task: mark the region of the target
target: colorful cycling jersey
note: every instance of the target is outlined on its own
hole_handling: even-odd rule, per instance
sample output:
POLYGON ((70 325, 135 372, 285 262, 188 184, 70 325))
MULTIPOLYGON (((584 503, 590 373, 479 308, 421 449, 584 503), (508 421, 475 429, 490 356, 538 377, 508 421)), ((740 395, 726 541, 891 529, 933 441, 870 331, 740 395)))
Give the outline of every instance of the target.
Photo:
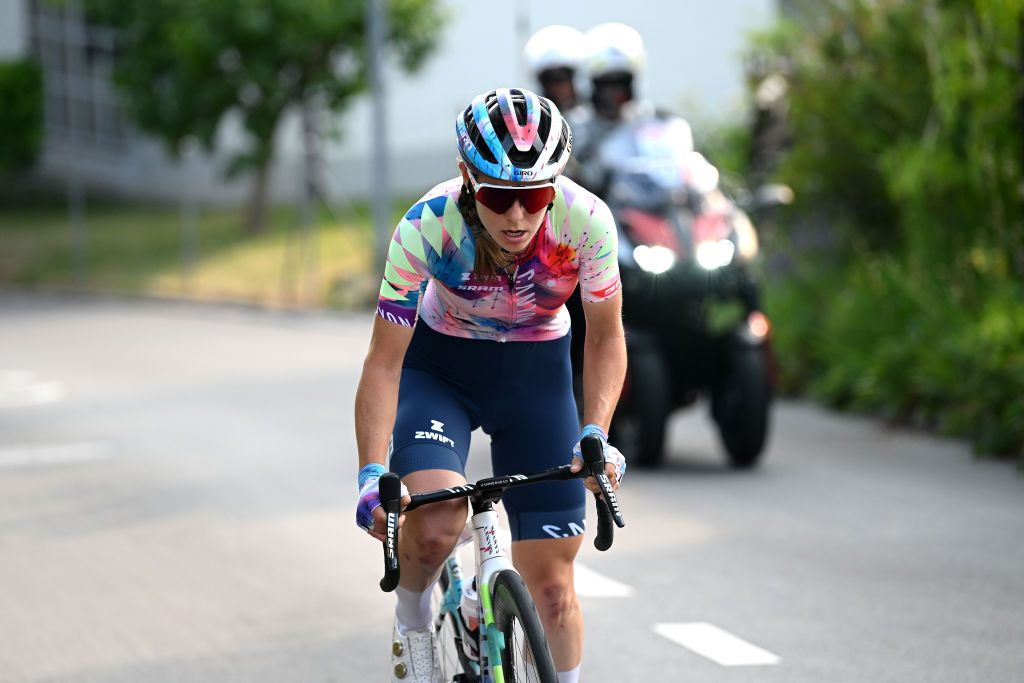
POLYGON ((513 272, 485 278, 473 273, 477 239, 464 223, 457 202, 462 183, 461 176, 436 186, 411 208, 396 229, 388 253, 377 312, 385 320, 412 327, 418 314, 432 329, 451 336, 509 341, 536 341, 560 338, 568 332, 571 320, 564 305, 579 281, 583 298, 591 303, 615 296, 620 291, 615 224, 608 208, 598 197, 563 176, 556 180, 556 197, 531 245, 515 261, 513 272))

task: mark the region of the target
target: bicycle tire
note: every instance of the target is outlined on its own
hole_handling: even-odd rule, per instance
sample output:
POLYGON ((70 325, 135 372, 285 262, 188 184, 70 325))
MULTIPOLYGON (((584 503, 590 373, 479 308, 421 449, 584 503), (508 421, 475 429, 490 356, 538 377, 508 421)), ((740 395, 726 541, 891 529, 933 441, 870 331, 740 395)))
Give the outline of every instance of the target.
POLYGON ((439 651, 439 658, 443 680, 447 683, 456 680, 473 682, 479 680, 469 660, 464 653, 458 616, 454 611, 443 612, 445 596, 451 583, 448 568, 444 566, 432 596, 433 615, 439 651))
POLYGON ((491 590, 491 598, 495 625, 505 638, 505 646, 502 650, 502 665, 505 683, 557 683, 557 677, 545 634, 533 600, 521 576, 513 570, 504 570, 495 575, 491 590))

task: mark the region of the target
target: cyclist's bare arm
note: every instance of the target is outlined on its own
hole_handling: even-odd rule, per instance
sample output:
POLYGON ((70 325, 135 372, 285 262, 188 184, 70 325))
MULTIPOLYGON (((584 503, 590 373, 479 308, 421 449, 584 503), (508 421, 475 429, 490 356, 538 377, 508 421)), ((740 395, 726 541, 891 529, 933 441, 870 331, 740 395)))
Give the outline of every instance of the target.
MULTIPOLYGON (((597 302, 582 301, 587 326, 584 347, 583 374, 583 391, 584 399, 583 424, 598 424, 607 432, 623 385, 627 361, 624 331, 622 321, 622 292, 611 298, 597 302)), ((591 490, 597 491, 597 485, 593 478, 587 478, 586 483, 591 490)), ((614 467, 608 464, 607 469, 610 477, 614 483, 614 467)))
POLYGON ((622 318, 622 293, 598 303, 583 301, 583 309, 587 323, 584 350, 583 375, 584 410, 582 422, 597 424, 607 430, 621 391, 626 369, 626 349, 622 318))
MULTIPOLYGON (((399 384, 404 356, 413 335, 413 328, 399 325, 376 316, 369 348, 356 394, 355 409, 355 426, 360 468, 371 463, 385 464, 389 442, 396 415, 399 384)), ((379 508, 374 513, 374 529, 370 534, 383 541, 385 515, 379 508)))

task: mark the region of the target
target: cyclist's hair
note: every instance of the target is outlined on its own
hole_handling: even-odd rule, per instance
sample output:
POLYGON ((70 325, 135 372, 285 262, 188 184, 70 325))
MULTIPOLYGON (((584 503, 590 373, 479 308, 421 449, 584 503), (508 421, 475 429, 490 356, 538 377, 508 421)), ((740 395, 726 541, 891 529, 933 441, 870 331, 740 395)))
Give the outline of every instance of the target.
POLYGON ((479 276, 491 277, 497 275, 500 270, 505 268, 512 259, 507 251, 497 244, 483 226, 476 207, 476 202, 469 184, 464 181, 458 199, 458 208, 465 224, 475 237, 476 245, 474 268, 474 273, 479 276))

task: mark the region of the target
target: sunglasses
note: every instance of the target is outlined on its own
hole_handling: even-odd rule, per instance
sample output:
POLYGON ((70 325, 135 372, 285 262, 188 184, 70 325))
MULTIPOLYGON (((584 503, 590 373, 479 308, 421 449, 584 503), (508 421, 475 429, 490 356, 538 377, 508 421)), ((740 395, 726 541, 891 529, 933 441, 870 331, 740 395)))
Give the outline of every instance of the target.
POLYGON ((553 182, 541 185, 521 186, 511 186, 482 183, 476 181, 473 174, 469 172, 470 183, 476 200, 495 213, 503 214, 507 212, 517 200, 528 214, 533 214, 548 206, 554 199, 556 192, 553 182))

